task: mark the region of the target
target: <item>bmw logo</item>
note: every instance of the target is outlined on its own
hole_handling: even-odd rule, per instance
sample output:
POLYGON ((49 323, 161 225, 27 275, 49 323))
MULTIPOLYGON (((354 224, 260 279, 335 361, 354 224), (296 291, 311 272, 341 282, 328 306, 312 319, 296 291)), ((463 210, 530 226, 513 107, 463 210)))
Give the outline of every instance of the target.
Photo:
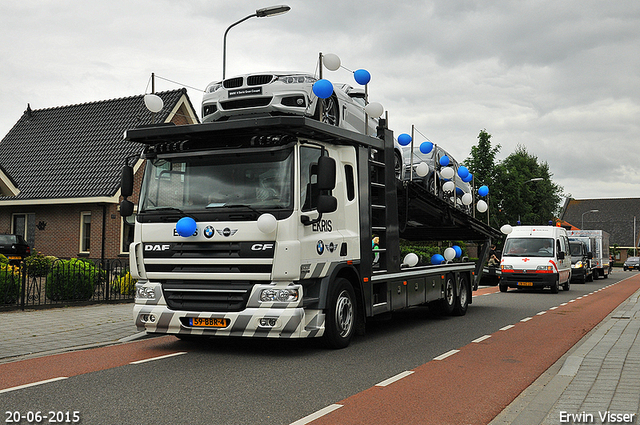
POLYGON ((209 239, 210 237, 211 239, 214 235, 214 230, 213 226, 207 226, 204 230, 204 236, 209 239))
POLYGON ((325 246, 322 240, 319 240, 317 243, 317 253, 320 255, 322 255, 324 251, 325 246))

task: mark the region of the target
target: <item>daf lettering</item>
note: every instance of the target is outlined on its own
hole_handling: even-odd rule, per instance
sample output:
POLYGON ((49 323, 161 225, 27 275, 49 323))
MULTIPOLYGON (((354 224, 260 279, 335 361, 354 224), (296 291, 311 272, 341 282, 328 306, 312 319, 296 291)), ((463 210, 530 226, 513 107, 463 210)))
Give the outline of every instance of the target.
POLYGON ((148 244, 144 246, 145 251, 163 251, 171 249, 169 244, 158 244, 150 245, 152 244, 148 244))
POLYGON ((273 243, 269 243, 263 244, 257 243, 253 245, 252 244, 251 250, 256 251, 263 251, 275 248, 273 243))

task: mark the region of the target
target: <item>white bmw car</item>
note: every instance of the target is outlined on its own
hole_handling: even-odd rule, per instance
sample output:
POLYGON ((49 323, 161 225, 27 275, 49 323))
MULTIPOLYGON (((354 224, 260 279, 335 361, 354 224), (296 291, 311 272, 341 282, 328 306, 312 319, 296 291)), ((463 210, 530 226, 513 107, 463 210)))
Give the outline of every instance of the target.
MULTIPOLYGON (((333 83, 333 95, 326 99, 320 99, 313 92, 312 88, 317 79, 312 75, 300 72, 268 72, 241 75, 208 84, 202 102, 202 121, 207 122, 225 120, 233 116, 255 114, 283 115, 290 114, 308 116, 323 122, 363 134, 376 136, 377 119, 369 117, 365 127, 365 91, 347 84, 333 83)), ((396 177, 400 178, 403 163, 401 146, 395 141, 395 165, 396 177)))

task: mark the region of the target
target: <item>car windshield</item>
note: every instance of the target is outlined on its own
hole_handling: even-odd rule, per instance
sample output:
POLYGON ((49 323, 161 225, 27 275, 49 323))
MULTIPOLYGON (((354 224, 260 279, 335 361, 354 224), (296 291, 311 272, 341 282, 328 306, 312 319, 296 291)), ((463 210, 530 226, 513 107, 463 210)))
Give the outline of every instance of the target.
POLYGON ((638 257, 631 257, 626 260, 626 263, 630 264, 635 263, 640 263, 640 258, 638 257))
POLYGON ((261 210, 293 208, 293 148, 288 148, 269 152, 237 153, 228 153, 206 156, 192 156, 185 158, 157 158, 148 161, 141 196, 141 212, 176 210, 182 211, 210 210, 218 208, 244 207, 261 210))
POLYGON ((16 240, 16 236, 15 235, 11 235, 3 234, 1 235, 0 236, 0 244, 13 244, 17 242, 16 240))
POLYGON ((553 238, 519 238, 516 237, 512 238, 507 238, 503 251, 503 256, 508 257, 553 257, 554 252, 553 245, 553 238))
POLYGON ((570 243, 570 247, 571 255, 574 256, 581 256, 583 252, 582 249, 582 245, 580 244, 576 244, 570 243))

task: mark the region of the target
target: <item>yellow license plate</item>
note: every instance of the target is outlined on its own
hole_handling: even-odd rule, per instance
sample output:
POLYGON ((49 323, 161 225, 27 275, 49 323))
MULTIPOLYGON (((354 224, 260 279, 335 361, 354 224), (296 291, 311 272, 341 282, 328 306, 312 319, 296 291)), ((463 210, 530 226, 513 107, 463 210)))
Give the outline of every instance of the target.
POLYGON ((189 318, 189 325, 193 327, 207 327, 224 328, 229 325, 229 319, 219 318, 189 318))
POLYGON ((533 282, 518 282, 518 286, 533 286, 533 282))

